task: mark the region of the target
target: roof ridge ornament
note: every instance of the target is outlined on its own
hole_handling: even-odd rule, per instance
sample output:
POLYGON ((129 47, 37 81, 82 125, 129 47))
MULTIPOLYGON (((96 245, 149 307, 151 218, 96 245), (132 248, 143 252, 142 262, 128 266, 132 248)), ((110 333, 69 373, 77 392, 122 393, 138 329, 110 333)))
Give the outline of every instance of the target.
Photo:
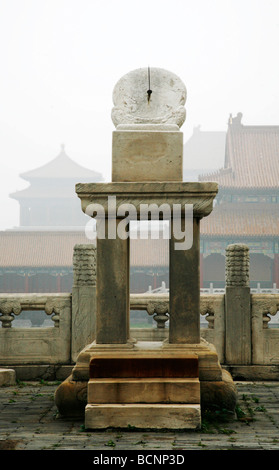
POLYGON ((242 121, 243 114, 240 112, 239 111, 235 117, 232 117, 232 113, 230 114, 229 119, 229 125, 233 126, 234 127, 239 127, 243 126, 242 121))

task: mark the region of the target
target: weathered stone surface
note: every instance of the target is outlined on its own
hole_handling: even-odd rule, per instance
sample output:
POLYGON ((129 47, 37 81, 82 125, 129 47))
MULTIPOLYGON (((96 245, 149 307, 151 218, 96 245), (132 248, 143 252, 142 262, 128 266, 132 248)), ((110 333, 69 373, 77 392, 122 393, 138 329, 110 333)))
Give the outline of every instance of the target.
POLYGON ((237 389, 235 384, 229 372, 223 369, 222 370, 222 380, 218 381, 200 381, 201 393, 201 406, 202 410, 208 409, 212 409, 216 410, 217 406, 221 409, 225 409, 233 413, 237 402, 237 389))
POLYGON ((84 415, 84 411, 87 401, 87 381, 76 381, 72 380, 72 374, 68 378, 59 385, 55 392, 55 403, 60 414, 64 416, 73 417, 79 417, 84 415))
POLYGON ((83 349, 85 344, 89 344, 95 339, 96 319, 96 286, 88 286, 84 285, 79 287, 73 286, 72 291, 72 308, 71 353, 72 361, 75 362, 79 353, 83 349))
MULTIPOLYGON (((214 403, 230 410, 234 409, 236 398, 236 389, 230 374, 221 368, 214 346, 201 339, 201 343, 194 345, 184 345, 164 343, 160 347, 157 343, 155 349, 149 351, 150 357, 171 358, 180 357, 182 358, 190 354, 194 354, 198 356, 199 360, 199 373, 201 400, 201 407, 210 407, 214 403)), ((130 357, 147 357, 146 343, 139 343, 128 351, 127 347, 120 345, 99 345, 93 344, 85 348, 83 352, 79 356, 79 361, 73 370, 73 377, 69 378, 72 382, 70 386, 63 383, 60 387, 60 393, 64 393, 64 388, 68 395, 72 394, 72 398, 70 397, 65 400, 71 404, 65 407, 61 410, 61 406, 63 407, 63 395, 61 398, 61 404, 59 411, 63 414, 72 413, 73 410, 84 409, 87 403, 87 386, 89 378, 89 363, 91 357, 114 357, 116 358, 127 357, 127 353, 130 357), (76 387, 81 387, 83 383, 83 394, 80 395, 83 405, 83 409, 81 406, 81 401, 77 401, 76 394, 76 387), (77 386, 73 385, 76 380, 77 386)), ((94 396, 89 400, 94 400, 94 396)))
POLYGON ((170 291, 169 298, 170 312, 169 335, 169 343, 199 343, 200 339, 200 289, 199 266, 200 261, 199 234, 199 220, 195 218, 192 225, 193 235, 193 243, 190 249, 180 250, 175 249, 175 243, 178 241, 172 236, 170 242, 170 264, 169 268, 170 274, 170 291))
POLYGON ((113 132, 112 153, 112 182, 151 181, 183 181, 183 135, 181 132, 159 131, 131 131, 117 131, 113 132))
POLYGON ((279 340, 278 333, 278 328, 272 328, 268 327, 271 317, 279 311, 279 294, 251 294, 251 316, 252 338, 252 364, 279 364, 279 350, 278 346, 279 340))
POLYGON ((6 385, 4 386, 14 385, 16 382, 16 375, 15 370, 11 369, 0 368, 0 386, 6 385))
POLYGON ((75 287, 88 286, 96 286, 96 246, 92 244, 77 244, 74 246, 73 261, 73 284, 75 287))
POLYGON ((200 311, 201 315, 206 315, 206 319, 208 323, 208 327, 201 328, 201 336, 209 343, 214 344, 215 347, 218 354, 219 361, 223 364, 225 359, 225 294, 200 294, 200 311))
POLYGON ((222 380, 222 370, 215 347, 211 344, 206 342, 202 337, 199 343, 195 344, 179 343, 169 343, 169 341, 165 340, 162 345, 162 349, 160 351, 160 355, 164 352, 169 354, 171 353, 175 355, 182 354, 180 355, 195 354, 198 356, 199 362, 199 375, 200 381, 218 381, 222 380))
POLYGON ((93 357, 113 357, 117 358, 126 357, 128 353, 130 357, 159 357, 183 357, 194 354, 198 356, 199 360, 199 374, 200 380, 205 380, 218 381, 222 379, 222 372, 217 353, 213 345, 208 343, 201 338, 201 342, 197 344, 170 344, 168 341, 151 343, 146 342, 128 343, 124 345, 120 344, 97 344, 94 342, 90 345, 86 346, 81 352, 78 357, 77 362, 73 369, 73 376, 74 380, 89 380, 89 366, 90 362, 93 357))
POLYGON ((223 368, 229 372, 234 380, 239 381, 259 381, 257 382, 269 381, 278 382, 279 372, 279 368, 278 364, 276 365, 224 365, 223 368))
POLYGON ((225 304, 225 321, 226 323, 225 338, 226 351, 225 352, 227 364, 251 364, 251 312, 250 287, 240 287, 226 287, 225 304))
POLYGON ((119 403, 171 403, 200 404, 200 383, 198 378, 142 378, 138 379, 132 378, 126 378, 118 379, 90 379, 88 383, 88 403, 92 404, 119 403))
POLYGON ((78 244, 74 246, 73 263, 73 277, 74 281, 72 291, 72 320, 71 351, 72 360, 75 362, 78 354, 83 348, 85 344, 91 343, 95 338, 96 308, 96 247, 92 244, 78 244))
POLYGON ((249 249, 247 245, 243 244, 231 244, 226 249, 226 284, 225 307, 225 322, 226 326, 225 337, 225 343, 226 347, 225 356, 227 364, 247 364, 251 363, 251 312, 250 287, 249 268, 249 249))
POLYGON ((182 355, 170 355, 169 357, 165 354, 162 356, 150 353, 145 355, 140 354, 136 355, 130 353, 125 356, 117 357, 110 355, 100 357, 93 357, 90 362, 89 373, 90 371, 90 378, 139 378, 194 378, 199 376, 198 363, 198 356, 193 354, 182 355))
POLYGON ((66 379, 71 373, 72 369, 72 365, 68 364, 67 365, 63 364, 28 364, 24 365, 13 365, 13 369, 15 370, 17 380, 22 381, 34 381, 38 380, 43 381, 62 381, 66 379))
POLYGON ((249 247, 244 244, 232 244, 227 246, 226 251, 226 286, 231 287, 241 286, 245 287, 249 287, 250 283, 249 274, 249 247))
POLYGON ((141 68, 130 72, 123 76, 116 84, 113 91, 113 99, 114 107, 111 115, 113 123, 116 127, 120 124, 144 124, 148 123, 155 124, 177 124, 180 128, 185 120, 186 115, 185 106, 186 98, 187 94, 185 85, 178 76, 166 70, 159 68, 150 68, 150 88, 152 91, 149 102, 147 92, 149 89, 149 83, 148 68, 141 68))
POLYGON ((71 294, 60 293, 58 294, 1 294, 0 299, 0 312, 10 309, 12 321, 14 319, 15 305, 20 309, 17 314, 22 310, 44 310, 47 315, 51 316, 54 326, 49 328, 0 328, 0 360, 2 364, 12 365, 17 364, 45 364, 70 363, 71 335, 71 294))
POLYGON ((213 201, 218 191, 218 184, 214 182, 120 182, 114 182, 112 183, 78 183, 76 186, 76 192, 82 203, 82 210, 90 216, 94 216, 97 214, 93 214, 94 204, 99 204, 103 209, 104 215, 108 216, 109 196, 115 196, 115 209, 117 217, 123 217, 123 213, 119 214, 119 206, 124 212, 125 204, 130 217, 133 219, 133 212, 129 210, 131 203, 137 213, 136 217, 142 216, 142 219, 148 217, 147 211, 145 216, 145 213, 141 205, 157 204, 159 207, 163 204, 169 205, 172 213, 174 204, 181 204, 182 216, 185 214, 185 205, 189 205, 193 204, 193 213, 194 217, 202 218, 209 215, 213 208, 213 201))
MULTIPOLYGON (((103 239, 97 239, 97 274, 96 319, 96 344, 119 344, 126 343, 129 338, 129 319, 130 315, 129 300, 129 238, 125 239, 120 238, 118 229, 120 220, 116 220, 118 225, 115 239, 109 239, 107 236, 103 239)), ((103 224, 107 227, 107 220, 97 220, 97 233, 101 224, 103 224)))
POLYGON ((87 404, 85 411, 85 428, 90 429, 105 429, 110 427, 123 428, 130 428, 131 426, 136 428, 153 429, 198 429, 201 424, 201 418, 200 405, 164 404, 115 404, 97 405, 87 404))

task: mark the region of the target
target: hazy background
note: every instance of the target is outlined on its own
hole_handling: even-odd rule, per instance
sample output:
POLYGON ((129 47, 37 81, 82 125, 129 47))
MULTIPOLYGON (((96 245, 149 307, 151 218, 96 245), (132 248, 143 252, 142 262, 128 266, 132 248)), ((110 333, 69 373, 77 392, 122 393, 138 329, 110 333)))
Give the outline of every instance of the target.
MULTIPOLYGON (((114 128, 110 117, 112 106, 112 92, 115 84, 121 76, 134 69, 148 66, 165 68, 177 74, 185 83, 188 94, 186 105, 187 117, 182 129, 185 142, 192 134, 194 126, 201 125, 201 130, 226 131, 229 113, 242 112, 244 125, 279 125, 279 73, 278 57, 279 35, 279 0, 50 0, 0 0, 0 209, 0 230, 18 225, 18 203, 8 197, 12 193, 29 185, 17 175, 47 163, 59 153, 61 143, 65 144, 66 153, 81 165, 102 173, 106 181, 110 181, 111 161, 111 134, 114 128)), ((224 161, 188 161, 185 154, 185 164, 188 168, 221 167, 224 161)))

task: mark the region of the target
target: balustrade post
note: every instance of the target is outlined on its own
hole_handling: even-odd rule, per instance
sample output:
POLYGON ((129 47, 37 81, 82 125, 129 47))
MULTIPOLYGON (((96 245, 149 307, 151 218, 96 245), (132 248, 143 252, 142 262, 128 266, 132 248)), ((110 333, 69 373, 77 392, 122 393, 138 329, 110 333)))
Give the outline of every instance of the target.
POLYGON ((92 244, 78 244, 74 246, 73 261, 73 270, 72 305, 72 336, 71 340, 72 360, 75 361, 79 352, 87 345, 91 343, 95 338, 96 306, 96 247, 92 244))
POLYGON ((226 249, 226 281, 225 304, 225 323, 226 327, 225 336, 225 348, 226 364, 232 364, 247 365, 251 363, 251 309, 250 290, 249 267, 249 247, 243 244, 231 244, 226 249))

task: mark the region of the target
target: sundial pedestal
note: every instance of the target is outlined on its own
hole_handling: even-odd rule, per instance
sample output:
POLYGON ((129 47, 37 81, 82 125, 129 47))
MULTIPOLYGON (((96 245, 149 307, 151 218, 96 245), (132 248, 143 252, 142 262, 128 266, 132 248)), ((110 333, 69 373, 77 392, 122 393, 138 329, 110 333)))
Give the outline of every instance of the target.
POLYGON ((177 125, 162 125, 156 124, 150 125, 138 124, 140 125, 129 126, 119 125, 113 133, 112 150, 112 181, 116 182, 145 181, 182 181, 183 169, 183 134, 177 125))
POLYGON ((185 119, 186 88, 179 78, 170 72, 160 69, 150 69, 148 88, 146 70, 138 69, 121 78, 114 88, 112 118, 116 128, 113 136, 112 159, 112 183, 77 184, 75 189, 85 213, 92 204, 103 209, 97 220, 96 333, 94 342, 86 346, 79 354, 70 379, 61 385, 56 397, 61 409, 69 409, 69 415, 73 415, 74 408, 79 409, 81 400, 85 407, 85 428, 123 427, 189 429, 195 429, 201 426, 201 408, 214 404, 233 411, 236 403, 236 391, 230 375, 221 368, 215 348, 200 338, 200 289, 199 266, 200 254, 199 235, 199 221, 211 213, 218 188, 217 183, 182 182, 183 135, 179 130, 185 119), (139 342, 130 337, 129 316, 129 238, 123 237, 123 223, 128 209, 130 220, 147 220, 142 211, 142 206, 151 204, 170 209, 169 220, 172 228, 170 240, 169 339, 163 342, 139 342), (189 222, 187 208, 192 207, 192 243, 184 249, 177 249, 177 206, 181 209, 182 232, 185 224, 189 222), (116 228, 114 237, 101 237, 99 231, 109 227, 111 197, 115 204, 116 228), (184 364, 174 377, 171 372, 172 368, 166 366, 172 361, 184 364), (101 364, 106 376, 93 374, 94 364, 101 364), (138 361, 142 361, 141 374, 136 373, 138 361), (113 360, 116 365, 113 372, 109 365, 113 360))
MULTIPOLYGON (((172 234, 170 241, 170 285, 169 308, 170 313, 168 341, 153 343, 137 342, 130 338, 129 321, 129 240, 121 240, 118 235, 115 239, 97 239, 97 281, 96 338, 94 342, 80 353, 72 375, 77 380, 89 380, 91 402, 87 404, 85 412, 85 422, 87 427, 107 427, 109 422, 115 427, 117 422, 120 428, 130 419, 129 424, 138 427, 145 427, 148 412, 150 416, 156 411, 166 419, 169 415, 169 426, 173 428, 189 427, 196 428, 200 425, 199 403, 190 402, 192 395, 192 388, 188 394, 189 384, 185 387, 185 407, 180 402, 181 398, 173 398, 172 407, 162 403, 159 409, 162 388, 173 381, 169 377, 159 383, 157 378, 153 384, 158 393, 152 398, 156 401, 145 408, 139 403, 123 403, 123 398, 119 404, 106 402, 108 382, 124 397, 124 389, 131 398, 138 389, 139 383, 130 376, 131 381, 123 383, 121 376, 117 378, 106 377, 106 381, 95 383, 89 376, 89 364, 97 358, 110 361, 114 359, 133 360, 143 357, 150 360, 151 365, 154 358, 187 358, 195 355, 199 364, 198 383, 192 386, 201 388, 200 383, 215 382, 222 382, 222 371, 215 348, 200 339, 200 311, 199 307, 200 295, 199 264, 199 222, 202 217, 209 215, 213 207, 213 201, 217 191, 217 183, 149 182, 116 182, 111 183, 80 184, 75 188, 81 200, 83 211, 93 203, 104 207, 105 218, 97 223, 108 225, 108 197, 114 194, 116 203, 116 214, 122 204, 134 204, 136 218, 140 218, 142 204, 155 203, 159 206, 167 202, 172 209, 177 204, 184 208, 191 204, 193 208, 193 242, 191 248, 184 250, 176 250, 174 245, 177 241, 172 234), (98 385, 98 395, 104 396, 104 404, 94 401, 94 391, 98 385), (102 412, 106 418, 103 422, 99 419, 102 412), (110 413, 113 418, 109 421, 110 413)), ((150 420, 150 427, 159 428, 162 421, 150 420)), ((117 220, 117 228, 123 219, 120 216, 117 220)), ((171 212, 171 224, 175 223, 171 212)), ((181 212, 183 222, 186 213, 181 212)), ((183 371, 187 375, 187 368, 183 371)))

